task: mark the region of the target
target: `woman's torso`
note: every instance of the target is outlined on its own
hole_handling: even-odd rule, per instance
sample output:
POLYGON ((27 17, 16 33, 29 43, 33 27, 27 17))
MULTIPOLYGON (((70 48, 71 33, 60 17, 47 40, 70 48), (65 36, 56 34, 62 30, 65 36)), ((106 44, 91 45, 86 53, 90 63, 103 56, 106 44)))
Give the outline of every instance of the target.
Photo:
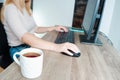
POLYGON ((16 6, 12 4, 10 4, 6 6, 5 9, 5 15, 4 26, 7 36, 9 45, 12 46, 17 46, 24 43, 21 41, 21 37, 22 37, 24 33, 29 32, 31 32, 36 26, 36 25, 34 21, 33 17, 28 14, 25 8, 24 7, 22 14, 20 10, 18 10, 16 6))

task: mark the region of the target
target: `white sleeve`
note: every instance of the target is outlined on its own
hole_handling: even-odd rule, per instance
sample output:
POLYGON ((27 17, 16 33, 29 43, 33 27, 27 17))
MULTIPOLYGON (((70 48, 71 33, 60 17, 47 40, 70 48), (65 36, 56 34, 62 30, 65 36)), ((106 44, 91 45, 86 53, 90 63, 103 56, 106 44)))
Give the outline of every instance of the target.
POLYGON ((19 17, 21 17, 19 15, 20 13, 18 9, 17 10, 16 6, 12 5, 8 5, 5 9, 5 19, 12 32, 21 40, 21 37, 28 31, 25 29, 25 25, 23 25, 19 17))

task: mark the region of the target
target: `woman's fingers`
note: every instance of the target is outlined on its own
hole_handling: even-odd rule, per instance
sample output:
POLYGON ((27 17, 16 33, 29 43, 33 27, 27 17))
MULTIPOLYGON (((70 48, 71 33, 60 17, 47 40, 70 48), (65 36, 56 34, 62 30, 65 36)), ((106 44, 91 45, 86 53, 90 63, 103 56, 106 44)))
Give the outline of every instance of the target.
POLYGON ((61 53, 62 52, 66 53, 72 56, 74 52, 75 53, 80 53, 80 51, 78 47, 74 44, 70 43, 66 42, 68 43, 65 43, 61 44, 59 49, 61 53))
POLYGON ((59 25, 56 26, 56 31, 64 32, 68 32, 68 29, 66 27, 59 25))

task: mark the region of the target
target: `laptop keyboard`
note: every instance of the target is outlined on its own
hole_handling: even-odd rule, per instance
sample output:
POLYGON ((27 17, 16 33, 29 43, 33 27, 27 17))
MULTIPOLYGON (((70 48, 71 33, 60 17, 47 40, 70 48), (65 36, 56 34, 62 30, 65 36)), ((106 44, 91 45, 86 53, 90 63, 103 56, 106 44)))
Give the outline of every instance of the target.
POLYGON ((55 41, 55 43, 62 43, 67 42, 74 43, 74 32, 69 30, 68 32, 59 32, 55 41))

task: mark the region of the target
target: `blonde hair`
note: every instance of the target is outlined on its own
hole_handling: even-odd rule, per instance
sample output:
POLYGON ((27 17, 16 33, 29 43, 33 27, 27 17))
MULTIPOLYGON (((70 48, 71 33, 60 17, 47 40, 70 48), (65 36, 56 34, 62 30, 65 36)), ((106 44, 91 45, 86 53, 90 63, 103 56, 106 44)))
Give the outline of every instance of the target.
POLYGON ((2 8, 1 9, 1 16, 0 14, 1 18, 2 24, 4 20, 4 10, 7 5, 12 3, 13 4, 18 8, 21 12, 22 13, 23 8, 26 8, 27 11, 30 16, 32 15, 31 9, 30 8, 31 4, 31 0, 5 0, 5 1, 2 8))

